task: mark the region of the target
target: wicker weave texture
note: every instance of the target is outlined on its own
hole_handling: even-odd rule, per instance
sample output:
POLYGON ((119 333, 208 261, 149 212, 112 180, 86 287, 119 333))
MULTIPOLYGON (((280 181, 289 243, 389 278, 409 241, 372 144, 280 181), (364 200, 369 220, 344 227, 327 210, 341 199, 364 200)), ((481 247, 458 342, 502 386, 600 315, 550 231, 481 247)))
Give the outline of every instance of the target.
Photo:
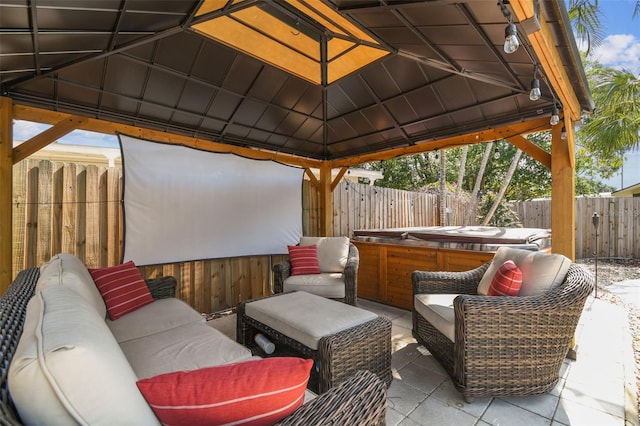
MULTIPOLYGON (((361 370, 343 383, 298 409, 280 424, 287 425, 344 425, 380 425, 384 424, 386 409, 386 386, 376 375, 361 370)), ((0 378, 0 426, 8 425, 19 426, 21 423, 10 400, 7 383, 8 369, 21 335, 25 320, 27 303, 33 295, 39 275, 39 268, 30 268, 19 273, 6 292, 0 299, 0 378)), ((150 285, 152 294, 156 298, 165 296, 172 286, 175 292, 175 279, 162 278, 157 283, 162 290, 154 292, 154 282, 150 285)))
POLYGON ((336 425, 362 426, 385 425, 386 405, 386 390, 384 384, 373 373, 366 371, 357 371, 350 380, 341 383, 331 392, 324 393, 312 401, 304 405, 293 414, 278 424, 283 426, 336 425))
POLYGON ((252 301, 247 301, 238 305, 237 320, 237 338, 238 342, 251 349, 254 355, 268 356, 254 344, 253 337, 258 332, 263 333, 276 344, 277 351, 271 356, 285 356, 292 355, 315 360, 308 387, 318 393, 323 393, 349 378, 359 370, 366 370, 375 374, 388 386, 392 382, 391 361, 391 321, 385 317, 379 317, 375 319, 331 335, 322 337, 319 342, 318 350, 314 350, 270 327, 246 315, 244 306, 252 301))
POLYGON ((455 322, 455 342, 451 342, 413 309, 413 334, 441 363, 465 398, 496 396, 524 396, 544 393, 553 389, 559 378, 559 372, 573 336, 586 299, 593 289, 594 279, 589 273, 578 265, 572 263, 563 284, 540 295, 525 297, 500 297, 480 296, 476 294, 477 285, 488 265, 463 273, 443 273, 415 272, 412 277, 414 293, 456 293, 465 288, 471 294, 461 294, 454 300, 455 322))
POLYGON ((9 395, 7 379, 9 366, 18 344, 25 321, 27 303, 33 297, 37 281, 39 277, 39 268, 30 268, 20 272, 5 294, 0 299, 0 327, 2 339, 0 347, 0 372, 1 376, 0 389, 0 425, 15 425, 20 424, 9 395))
MULTIPOLYGON (((345 283, 345 298, 335 299, 354 306, 356 305, 357 295, 357 278, 359 263, 359 253, 357 247, 352 243, 350 243, 348 257, 343 276, 345 283)), ((291 265, 289 260, 284 261, 273 265, 274 279, 274 293, 282 293, 284 288, 284 280, 291 275, 291 265)))
POLYGON ((167 298, 174 298, 176 293, 177 281, 175 277, 171 276, 165 276, 152 279, 146 279, 145 281, 147 285, 154 300, 162 299, 167 298))

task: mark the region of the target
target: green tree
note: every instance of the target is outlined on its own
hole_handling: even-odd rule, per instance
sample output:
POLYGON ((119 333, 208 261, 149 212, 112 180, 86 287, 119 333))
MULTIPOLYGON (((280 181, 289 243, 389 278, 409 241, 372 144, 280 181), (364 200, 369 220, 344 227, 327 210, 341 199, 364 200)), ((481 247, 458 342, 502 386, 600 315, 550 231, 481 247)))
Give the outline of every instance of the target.
POLYGON ((598 47, 605 36, 601 23, 601 13, 598 7, 599 0, 570 0, 568 10, 568 14, 578 38, 586 43, 587 53, 590 51, 591 47, 598 47))
POLYGON ((578 134, 583 146, 606 157, 622 157, 626 151, 640 148, 640 78, 629 71, 603 67, 596 63, 591 63, 587 68, 587 73, 596 109, 595 113, 591 116, 586 118, 586 124, 579 130, 578 134))

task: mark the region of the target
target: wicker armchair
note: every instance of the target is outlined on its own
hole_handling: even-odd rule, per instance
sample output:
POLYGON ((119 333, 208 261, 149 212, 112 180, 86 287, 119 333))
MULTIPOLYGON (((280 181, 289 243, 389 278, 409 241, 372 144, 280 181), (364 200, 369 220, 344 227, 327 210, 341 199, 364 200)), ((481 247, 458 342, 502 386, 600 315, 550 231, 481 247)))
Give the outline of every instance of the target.
MULTIPOLYGON (((357 288, 357 276, 359 264, 359 253, 357 247, 350 242, 347 262, 343 273, 343 277, 345 285, 345 298, 334 299, 352 305, 356 306, 357 288)), ((274 278, 274 293, 282 293, 284 290, 284 282, 291 274, 291 264, 288 259, 273 266, 274 278)))
POLYGON ((539 295, 523 297, 501 297, 477 295, 478 284, 489 266, 489 262, 479 268, 464 272, 412 272, 413 294, 459 294, 453 301, 455 320, 455 339, 454 343, 413 309, 413 335, 443 366, 452 379, 454 384, 469 403, 475 397, 504 396, 522 396, 546 393, 554 388, 559 378, 559 372, 570 345, 586 299, 593 289, 594 280, 591 274, 576 264, 571 264, 565 279, 560 285, 539 295))
MULTIPOLYGON (((355 373, 347 380, 299 408, 280 422, 279 425, 296 426, 304 426, 313 424, 358 425, 384 425, 387 403, 385 383, 371 372, 362 370, 355 373)), ((8 370, 22 333, 26 314, 26 305, 34 294, 36 283, 39 277, 39 268, 30 268, 21 272, 0 299, 0 425, 22 425, 12 402, 7 382, 8 370)), ((146 281, 154 299, 169 297, 175 294, 176 280, 172 277, 163 277, 146 281)))

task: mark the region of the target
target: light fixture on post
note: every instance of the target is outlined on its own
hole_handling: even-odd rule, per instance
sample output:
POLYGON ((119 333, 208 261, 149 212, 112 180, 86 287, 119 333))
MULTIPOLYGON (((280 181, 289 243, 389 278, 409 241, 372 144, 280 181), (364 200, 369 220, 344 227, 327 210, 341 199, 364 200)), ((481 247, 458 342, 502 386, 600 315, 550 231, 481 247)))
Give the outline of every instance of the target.
POLYGON ((553 126, 557 125, 560 121, 559 115, 559 111, 557 105, 554 103, 552 110, 552 114, 550 120, 550 125, 553 126))
POLYGON ((518 48, 520 44, 517 35, 517 29, 515 25, 512 21, 512 16, 511 12, 507 9, 506 4, 508 4, 508 0, 499 0, 498 4, 504 17, 508 20, 508 24, 505 28, 505 34, 504 49, 505 53, 510 54, 515 52, 518 48))
POLYGON ((567 131, 565 126, 563 126, 561 132, 561 140, 566 140, 567 138, 567 131))

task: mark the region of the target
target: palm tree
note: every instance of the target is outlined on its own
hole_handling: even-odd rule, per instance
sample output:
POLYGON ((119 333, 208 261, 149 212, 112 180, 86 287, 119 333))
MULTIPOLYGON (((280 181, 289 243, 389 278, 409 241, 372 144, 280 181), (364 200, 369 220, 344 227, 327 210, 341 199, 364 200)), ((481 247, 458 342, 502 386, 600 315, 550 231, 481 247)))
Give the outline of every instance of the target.
MULTIPOLYGON (((598 47, 603 39, 604 34, 600 19, 601 13, 598 7, 599 0, 570 0, 568 12, 569 17, 572 22, 578 38, 586 43, 587 55, 592 47, 598 47)), ((640 5, 640 0, 638 1, 640 5)))
POLYGON ((594 101, 597 106, 596 111, 592 117, 588 118, 587 124, 580 129, 580 136, 586 148, 601 152, 607 155, 623 153, 627 151, 640 148, 640 77, 628 71, 605 68, 597 65, 588 69, 588 75, 594 101))

